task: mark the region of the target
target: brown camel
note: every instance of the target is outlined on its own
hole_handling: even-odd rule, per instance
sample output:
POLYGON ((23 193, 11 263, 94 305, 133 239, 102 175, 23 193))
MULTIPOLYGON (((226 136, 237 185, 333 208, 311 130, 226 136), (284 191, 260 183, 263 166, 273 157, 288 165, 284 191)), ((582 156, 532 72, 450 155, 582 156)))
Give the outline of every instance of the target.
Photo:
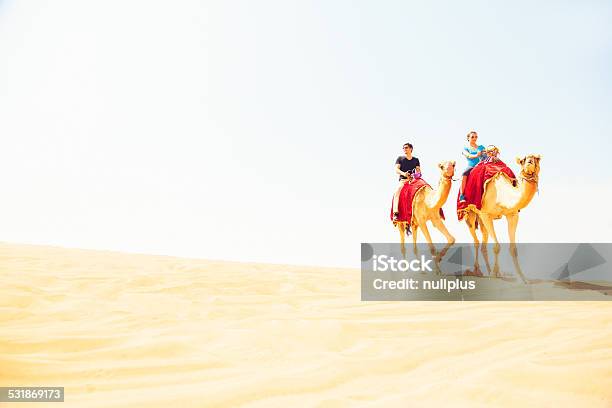
POLYGON ((515 160, 521 167, 518 186, 505 173, 498 173, 485 183, 481 209, 477 209, 473 206, 468 207, 465 219, 474 241, 475 251, 475 263, 473 272, 468 271, 468 274, 481 275, 478 263, 478 253, 479 241, 476 233, 477 223, 481 226, 482 238, 482 250, 489 274, 491 271, 487 250, 488 235, 492 236, 495 243, 494 247, 495 263, 493 270, 493 275, 498 276, 499 272, 498 258, 500 247, 494 228, 493 221, 505 216, 507 221, 510 244, 510 250, 517 273, 525 283, 526 280, 519 266, 515 239, 519 216, 519 211, 528 205, 537 191, 541 156, 532 154, 515 160))
MULTIPOLYGON (((436 252, 426 223, 428 221, 446 237, 448 244, 444 251, 455 242, 455 238, 448 231, 440 215, 440 209, 447 200, 450 190, 455 168, 455 161, 446 161, 438 164, 441 173, 441 177, 437 189, 435 190, 428 186, 421 188, 414 197, 412 205, 412 216, 411 223, 413 238, 414 252, 417 253, 417 248, 416 241, 418 228, 421 228, 430 248, 432 255, 436 252)), ((402 254, 405 256, 405 235, 407 227, 407 222, 403 221, 397 223, 400 234, 400 238, 402 254)))

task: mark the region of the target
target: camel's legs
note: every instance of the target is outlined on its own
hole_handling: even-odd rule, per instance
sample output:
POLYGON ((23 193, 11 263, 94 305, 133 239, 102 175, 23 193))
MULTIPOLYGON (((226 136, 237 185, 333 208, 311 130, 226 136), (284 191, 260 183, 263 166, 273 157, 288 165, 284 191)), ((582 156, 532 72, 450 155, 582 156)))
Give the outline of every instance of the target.
POLYGON ((466 223, 469 229, 469 231, 473 239, 474 243, 475 256, 474 259, 474 273, 477 274, 480 269, 478 261, 479 251, 479 242, 478 237, 476 231, 476 226, 475 222, 477 218, 475 213, 470 212, 466 216, 466 223))
MULTIPOLYGON (((486 265, 487 271, 487 272, 490 276, 492 271, 488 255, 488 236, 489 236, 488 232, 486 228, 483 224, 481 220, 480 221, 480 229, 482 234, 482 238, 481 251, 486 265)), ((478 220, 478 215, 477 218, 478 220)))
POLYGON ((508 231, 510 243, 510 251, 513 256, 515 256, 517 251, 516 248, 516 230, 518 223, 519 217, 518 213, 511 214, 507 215, 506 214, 506 218, 508 226, 508 231))
POLYGON ((426 222, 422 222, 419 220, 418 222, 428 243, 432 256, 435 256, 435 248, 432 241, 426 222))
POLYGON ((436 229, 437 229, 446 237, 447 241, 447 245, 438 253, 437 262, 440 262, 447 252, 450 247, 455 243, 455 239, 449 232, 446 227, 441 218, 436 218, 432 220, 432 223, 436 229))
POLYGON ((413 249, 415 256, 418 255, 417 238, 418 224, 414 223, 413 225, 412 223, 412 235, 413 245, 413 249))
POLYGON ((436 261, 436 251, 431 238, 426 222, 426 220, 417 220, 418 225, 419 225, 422 230, 429 247, 433 259, 434 257, 435 271, 437 273, 441 273, 438 263, 436 261))
POLYGON ((435 246, 433 244, 426 222, 426 220, 417 220, 418 224, 421 228, 425 237, 427 242, 430 249, 430 252, 434 261, 435 271, 437 274, 441 274, 441 271, 439 267, 439 262, 437 257, 436 254, 435 246))
POLYGON ((455 241, 455 238, 451 235, 443 222, 440 218, 434 218, 432 221, 433 226, 439 230, 446 238, 448 243, 452 245, 455 241))
POLYGON ((484 226, 487 231, 492 237, 495 243, 493 248, 495 259, 493 270, 493 275, 498 277, 499 273, 499 255, 500 247, 494 228, 493 224, 493 220, 489 214, 485 213, 480 213, 480 218, 484 226))
POLYGON ((518 226, 519 214, 515 213, 506 216, 507 221, 508 225, 508 229, 510 244, 510 252, 512 256, 515 269, 517 273, 524 283, 528 283, 525 277, 522 272, 518 258, 518 253, 515 240, 516 232, 517 224, 518 226))
POLYGON ((406 224, 403 222, 398 222, 397 226, 400 233, 400 247, 402 255, 405 259, 406 255, 405 244, 405 240, 406 224))

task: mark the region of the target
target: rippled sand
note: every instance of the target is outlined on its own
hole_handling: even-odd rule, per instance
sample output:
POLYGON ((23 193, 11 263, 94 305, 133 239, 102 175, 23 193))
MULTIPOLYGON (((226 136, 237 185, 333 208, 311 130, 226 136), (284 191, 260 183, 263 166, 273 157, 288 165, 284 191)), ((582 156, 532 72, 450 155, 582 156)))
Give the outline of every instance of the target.
POLYGON ((66 386, 65 404, 18 403, 14 406, 110 407, 299 406, 343 407, 348 406, 463 406, 612 407, 612 302, 360 302, 359 270, 247 264, 30 246, 0 245, 0 386, 47 385, 66 386))

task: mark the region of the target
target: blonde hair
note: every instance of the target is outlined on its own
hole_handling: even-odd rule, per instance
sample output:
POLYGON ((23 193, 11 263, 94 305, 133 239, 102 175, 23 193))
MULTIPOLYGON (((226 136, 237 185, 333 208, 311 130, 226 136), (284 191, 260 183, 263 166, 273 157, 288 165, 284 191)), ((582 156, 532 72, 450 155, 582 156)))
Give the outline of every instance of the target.
POLYGON ((469 131, 466 137, 467 140, 469 141, 470 136, 473 134, 477 134, 477 132, 473 130, 469 131))

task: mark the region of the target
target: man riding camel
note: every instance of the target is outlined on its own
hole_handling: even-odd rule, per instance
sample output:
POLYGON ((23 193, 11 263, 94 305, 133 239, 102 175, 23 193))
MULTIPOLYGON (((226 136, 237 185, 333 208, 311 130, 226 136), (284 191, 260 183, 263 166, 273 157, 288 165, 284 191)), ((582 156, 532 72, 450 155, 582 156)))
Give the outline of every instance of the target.
POLYGON ((400 156, 396 159, 395 166, 395 173, 399 175, 399 184, 394 194, 393 203, 393 221, 397 222, 399 217, 399 213, 398 209, 400 193, 405 183, 409 183, 415 178, 420 178, 420 163, 418 158, 412 156, 413 146, 410 142, 403 145, 404 156, 400 156))

